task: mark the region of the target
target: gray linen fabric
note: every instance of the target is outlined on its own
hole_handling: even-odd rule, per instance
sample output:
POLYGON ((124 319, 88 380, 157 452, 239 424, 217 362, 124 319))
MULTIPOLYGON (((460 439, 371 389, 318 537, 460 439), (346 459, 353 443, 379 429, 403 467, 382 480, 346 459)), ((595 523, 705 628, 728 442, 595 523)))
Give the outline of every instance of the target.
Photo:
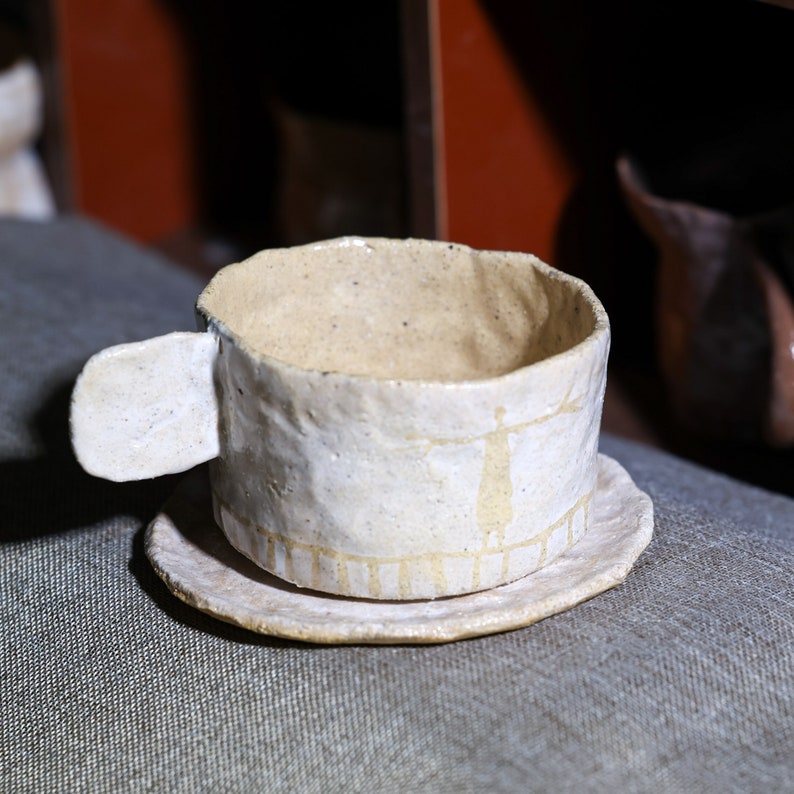
POLYGON ((2 493, 0 585, 0 792, 613 792, 759 792, 794 790, 794 502, 739 483, 650 449, 605 436, 601 449, 619 460, 655 501, 656 536, 623 586, 526 629, 443 646, 321 647, 263 637, 213 620, 174 599, 154 574, 143 554, 143 530, 177 478, 118 486, 84 475, 69 455, 65 409, 72 381, 88 355, 107 344, 193 326, 192 303, 201 285, 182 272, 85 221, 68 217, 48 225, 0 222, 0 305, 4 324, 0 357, 0 458, 2 493))

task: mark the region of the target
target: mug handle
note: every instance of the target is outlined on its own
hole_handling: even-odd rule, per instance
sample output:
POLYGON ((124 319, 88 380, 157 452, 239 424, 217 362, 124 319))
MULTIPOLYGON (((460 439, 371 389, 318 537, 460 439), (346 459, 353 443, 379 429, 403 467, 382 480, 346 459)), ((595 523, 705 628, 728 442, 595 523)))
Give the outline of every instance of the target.
POLYGON ((142 341, 108 347, 90 358, 76 381, 72 396, 70 419, 72 445, 79 463, 90 474, 117 482, 144 479, 183 471, 217 456, 219 451, 218 424, 218 403, 213 374, 214 362, 218 349, 218 340, 210 333, 176 332, 142 341))

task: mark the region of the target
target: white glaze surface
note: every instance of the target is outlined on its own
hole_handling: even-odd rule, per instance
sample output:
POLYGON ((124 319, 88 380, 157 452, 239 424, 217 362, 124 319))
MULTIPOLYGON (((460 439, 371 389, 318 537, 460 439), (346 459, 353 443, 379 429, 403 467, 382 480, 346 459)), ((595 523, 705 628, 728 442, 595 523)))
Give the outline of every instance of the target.
POLYGON ((343 596, 390 599, 434 598, 486 589, 527 575, 576 542, 586 530, 596 471, 596 453, 610 335, 605 312, 587 286, 526 254, 472 251, 468 247, 421 241, 343 239, 299 248, 266 251, 220 272, 201 295, 197 308, 222 343, 215 372, 221 394, 220 458, 211 465, 216 517, 233 546, 259 565, 289 582, 343 596))
POLYGON ((567 609, 622 582, 651 538, 653 529, 653 508, 650 498, 636 487, 627 472, 615 461, 600 454, 597 491, 593 502, 591 529, 584 538, 546 567, 513 583, 483 592, 430 601, 374 601, 346 599, 293 587, 261 570, 231 548, 211 519, 206 481, 186 482, 148 527, 145 550, 155 569, 173 593, 188 604, 220 619, 260 633, 318 643, 426 643, 443 642, 520 628, 567 609))
POLYGON ((210 334, 177 332, 161 337, 107 348, 94 356, 87 362, 75 386, 70 417, 73 449, 83 468, 90 473, 114 481, 143 479, 183 471, 218 455, 217 402, 212 373, 218 343, 210 334))

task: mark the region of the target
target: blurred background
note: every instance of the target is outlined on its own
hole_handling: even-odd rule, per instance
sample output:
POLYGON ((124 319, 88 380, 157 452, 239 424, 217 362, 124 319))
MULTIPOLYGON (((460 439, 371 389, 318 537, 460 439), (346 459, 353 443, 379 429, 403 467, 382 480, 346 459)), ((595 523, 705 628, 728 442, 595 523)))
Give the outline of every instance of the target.
POLYGON ((223 3, 218 0, 0 0, 0 213, 43 222, 56 213, 84 214, 203 276, 265 247, 295 244, 347 234, 435 237, 487 248, 527 251, 588 281, 605 304, 614 328, 605 429, 667 449, 767 487, 791 493, 794 416, 794 315, 790 300, 794 259, 794 101, 790 85, 794 14, 791 2, 654 0, 600 4, 577 0, 339 0, 335 3, 290 1, 223 3))

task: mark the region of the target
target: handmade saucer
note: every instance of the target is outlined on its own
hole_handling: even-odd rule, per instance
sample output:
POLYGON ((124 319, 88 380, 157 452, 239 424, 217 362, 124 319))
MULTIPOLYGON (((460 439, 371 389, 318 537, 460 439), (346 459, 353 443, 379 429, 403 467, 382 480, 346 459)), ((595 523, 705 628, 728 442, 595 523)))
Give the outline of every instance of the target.
POLYGON ((233 549, 213 521, 206 475, 188 477, 148 527, 146 538, 146 552, 155 570, 174 595, 194 607, 217 618, 260 633, 307 642, 340 644, 439 643, 521 628, 565 610, 622 582, 653 536, 653 507, 649 496, 637 488, 626 471, 613 459, 599 454, 599 471, 590 529, 582 540, 547 566, 515 582, 486 591, 428 601, 383 601, 350 599, 297 588, 265 572, 233 549))

